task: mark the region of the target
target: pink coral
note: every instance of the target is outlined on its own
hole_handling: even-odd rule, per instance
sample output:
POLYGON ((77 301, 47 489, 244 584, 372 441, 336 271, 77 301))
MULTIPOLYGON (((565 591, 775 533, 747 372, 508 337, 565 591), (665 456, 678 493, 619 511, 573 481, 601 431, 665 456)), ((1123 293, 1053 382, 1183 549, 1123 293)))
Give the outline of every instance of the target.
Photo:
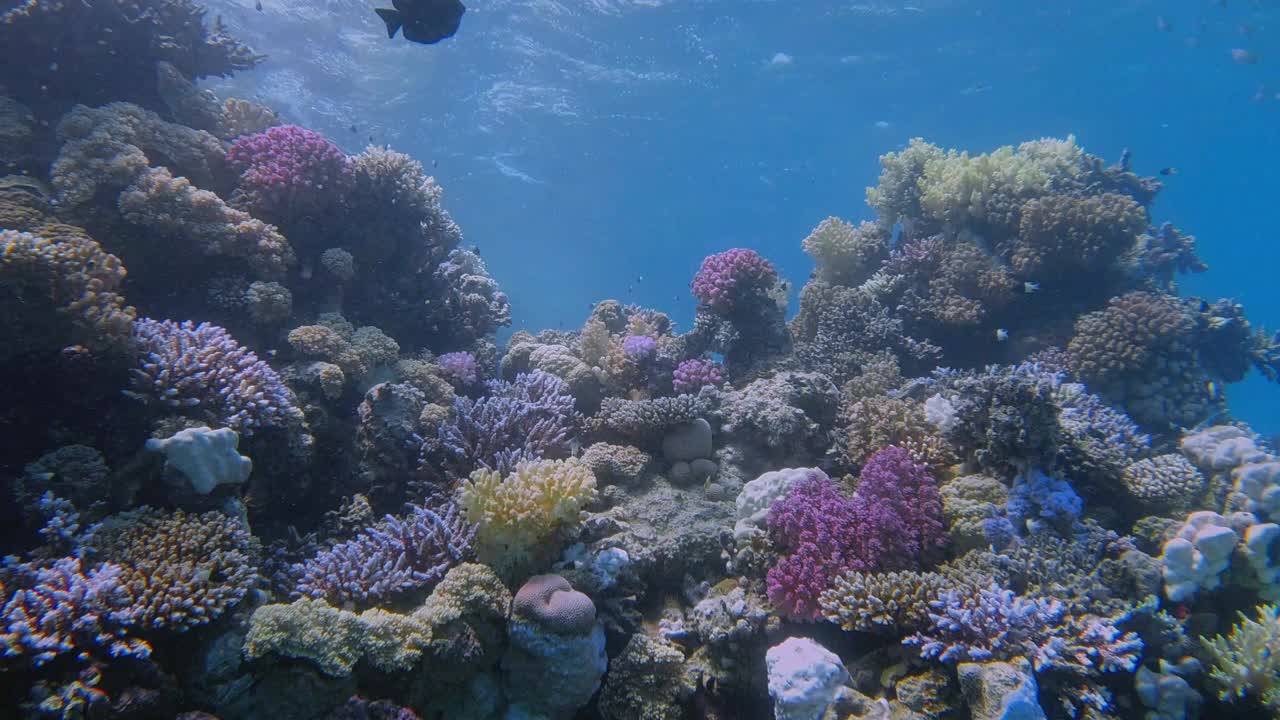
POLYGON ((796 619, 815 619, 819 613, 818 596, 832 586, 835 577, 847 571, 869 572, 918 569, 945 546, 941 498, 934 480, 900 448, 889 446, 874 454, 863 468, 857 493, 852 497, 845 496, 831 480, 818 471, 813 471, 770 509, 767 521, 771 538, 783 555, 767 574, 767 590, 770 600, 783 612, 796 619))
POLYGON ((673 372, 673 388, 678 394, 696 393, 704 386, 718 386, 724 383, 724 377, 719 364, 714 361, 698 358, 682 361, 673 372))
POLYGON ((227 152, 226 159, 229 166, 240 174, 236 200, 253 210, 266 213, 297 212, 297 205, 309 206, 320 202, 321 197, 333 197, 351 185, 352 173, 348 158, 338 147, 318 133, 295 125, 271 127, 262 133, 238 137, 227 152))
POLYGON ((740 248, 735 248, 705 258, 691 284, 692 293, 704 306, 720 314, 728 314, 737 306, 752 295, 772 286, 779 279, 776 270, 772 264, 753 250, 740 248))

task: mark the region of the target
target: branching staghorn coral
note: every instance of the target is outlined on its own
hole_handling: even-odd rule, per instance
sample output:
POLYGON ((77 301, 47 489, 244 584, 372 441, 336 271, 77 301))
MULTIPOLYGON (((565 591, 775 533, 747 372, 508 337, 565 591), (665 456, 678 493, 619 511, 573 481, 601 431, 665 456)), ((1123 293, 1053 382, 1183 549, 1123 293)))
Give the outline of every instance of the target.
POLYGON ((293 565, 291 572, 296 580, 295 593, 304 597, 327 600, 335 604, 352 603, 366 604, 414 590, 431 588, 442 579, 450 568, 468 559, 476 529, 464 523, 456 507, 451 504, 435 509, 424 506, 413 506, 406 517, 385 516, 382 521, 361 531, 354 539, 336 545, 301 563, 293 565))
POLYGON ((455 398, 449 419, 439 427, 438 438, 448 455, 447 462, 460 477, 478 468, 507 472, 522 460, 567 456, 581 418, 574 408, 574 399, 564 381, 548 373, 536 371, 520 375, 512 382, 496 380, 487 382, 488 394, 478 399, 462 396, 455 398))
POLYGON ((179 412, 195 412, 210 422, 250 435, 258 428, 302 423, 302 413, 295 407, 292 393, 270 366, 216 325, 143 319, 135 323, 135 336, 139 351, 139 366, 135 369, 130 396, 179 412))
POLYGON ((1204 645, 1210 665, 1209 679, 1218 689, 1219 698, 1231 702, 1246 698, 1259 704, 1274 714, 1280 712, 1280 608, 1273 604, 1256 607, 1257 618, 1253 619, 1241 612, 1239 621, 1227 636, 1218 636, 1206 641, 1204 645))
POLYGON ((87 530, 81 541, 88 557, 104 561, 119 568, 117 576, 130 603, 132 623, 148 630, 161 629, 184 630, 211 622, 240 601, 254 587, 257 572, 254 562, 255 542, 242 522, 217 511, 194 515, 180 510, 170 514, 148 507, 112 516, 87 530))
POLYGON ((8 567, 7 587, 0 583, 0 597, 6 599, 0 613, 0 645, 5 655, 23 658, 38 666, 71 652, 86 658, 95 654, 107 654, 114 657, 148 657, 151 649, 146 642, 128 635, 127 630, 135 621, 138 610, 132 602, 117 565, 107 564, 84 568, 80 559, 68 557, 57 560, 49 566, 17 565, 8 567))

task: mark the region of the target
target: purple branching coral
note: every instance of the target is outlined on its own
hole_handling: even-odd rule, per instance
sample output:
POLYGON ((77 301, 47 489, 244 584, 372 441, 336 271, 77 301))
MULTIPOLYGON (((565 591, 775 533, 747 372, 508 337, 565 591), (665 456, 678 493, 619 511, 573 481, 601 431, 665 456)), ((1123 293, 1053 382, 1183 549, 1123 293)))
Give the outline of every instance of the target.
POLYGON ((873 455, 864 466, 858 491, 853 497, 846 497, 830 479, 816 471, 795 485, 790 493, 771 507, 767 520, 770 536, 783 555, 767 574, 767 590, 770 600, 787 615, 801 619, 813 619, 819 615, 818 595, 832 586, 835 577, 846 571, 866 572, 917 569, 937 555, 946 543, 941 500, 935 481, 904 450, 890 446, 873 455))
POLYGON ((753 250, 735 248, 705 258, 691 284, 692 293, 704 306, 719 314, 726 315, 732 312, 740 303, 749 300, 752 296, 768 289, 778 281, 778 275, 773 265, 753 250))
POLYGON ((911 570, 936 559, 948 542, 943 519, 942 501, 936 480, 929 475, 926 467, 914 461, 907 450, 894 446, 888 446, 873 454, 863 466, 854 498, 860 509, 863 525, 861 529, 864 557, 878 565, 877 570, 911 570))
POLYGON ((520 374, 513 382, 494 380, 487 383, 489 394, 481 398, 456 397, 450 417, 439 429, 439 440, 449 456, 449 463, 458 475, 466 476, 477 467, 507 473, 521 460, 566 457, 582 417, 574 408, 574 398, 565 382, 554 375, 542 371, 520 374))
POLYGON ((453 385, 460 388, 473 385, 478 381, 480 372, 478 361, 473 353, 464 351, 445 353, 437 357, 437 362, 444 377, 453 385))
POLYGON ((412 590, 429 590, 442 579, 448 570, 471 556, 475 527, 466 524, 453 504, 449 503, 440 509, 413 505, 411 514, 403 519, 388 515, 377 525, 365 529, 353 539, 336 545, 301 563, 293 564, 291 572, 296 581, 294 594, 326 600, 339 605, 349 602, 364 603, 412 590))
POLYGON ((260 134, 237 137, 227 152, 226 159, 230 168, 240 173, 235 202, 251 210, 273 214, 294 214, 327 198, 340 197, 340 193, 351 185, 353 177, 349 160, 339 148, 320 134, 298 126, 287 125, 270 128, 260 134))
POLYGON ((1132 671, 1140 660, 1143 644, 1136 634, 1123 632, 1109 619, 1069 614, 1066 604, 1052 598, 1019 596, 1008 590, 993 586, 974 595, 949 590, 933 603, 929 615, 933 626, 905 639, 903 643, 917 646, 922 657, 933 658, 945 663, 980 662, 1027 658, 1037 671, 1058 670, 1092 677, 1099 672, 1132 671))
POLYGON ((126 628, 133 623, 137 612, 121 579, 119 567, 107 562, 84 571, 80 559, 68 557, 57 560, 51 566, 40 568, 25 564, 10 566, 8 574, 9 594, 0 583, 0 595, 6 599, 0 614, 0 646, 6 656, 23 657, 38 666, 65 654, 74 653, 82 659, 97 651, 104 651, 112 656, 147 657, 151 649, 143 640, 127 637, 126 628))
POLYGON ((674 371, 672 379, 674 391, 678 394, 696 394, 702 387, 709 386, 718 387, 724 383, 724 377, 719 364, 713 361, 700 358, 696 358, 681 361, 674 371))
POLYGON ((248 436, 261 427, 286 425, 292 422, 301 422, 302 414, 294 404, 292 393, 269 365, 239 343, 223 328, 212 324, 141 319, 134 323, 134 334, 139 347, 140 363, 133 373, 131 396, 175 410, 195 411, 211 424, 229 427, 248 436))

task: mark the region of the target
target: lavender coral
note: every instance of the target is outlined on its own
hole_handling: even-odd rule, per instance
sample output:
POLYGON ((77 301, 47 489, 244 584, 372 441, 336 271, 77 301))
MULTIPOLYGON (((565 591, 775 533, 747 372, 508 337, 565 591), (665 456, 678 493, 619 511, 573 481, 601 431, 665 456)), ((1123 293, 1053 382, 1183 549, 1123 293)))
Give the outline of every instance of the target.
POLYGON ((1122 633, 1112 621, 1102 618, 1070 615, 1066 605, 1054 598, 1027 598, 993 586, 973 595, 950 591, 933 603, 934 611, 930 613, 932 627, 909 637, 904 642, 918 647, 922 656, 950 663, 972 661, 1008 660, 1020 657, 1029 659, 1037 671, 1060 669, 1089 675, 1099 672, 1134 670, 1141 655, 1142 642, 1134 633, 1122 633))
POLYGON ((319 134, 295 125, 271 127, 261 133, 239 137, 233 142, 226 155, 227 165, 240 174, 235 199, 237 203, 254 211, 273 216, 279 215, 292 216, 318 204, 322 198, 334 198, 352 183, 352 173, 348 159, 337 146, 319 134))
POLYGON ((546 372, 536 371, 519 375, 514 382, 495 380, 487 384, 489 394, 479 399, 455 397, 452 415, 439 429, 439 439, 449 455, 449 463, 463 475, 478 467, 505 472, 512 469, 518 461, 567 455, 580 418, 574 407, 574 399, 564 381, 546 372))
POLYGON ((770 288, 779 278, 773 265, 753 250, 740 248, 734 249, 705 257, 691 284, 692 293, 704 306, 719 314, 728 314, 757 294, 770 288))
POLYGON ((73 653, 84 655, 98 651, 105 651, 113 656, 147 657, 151 649, 145 642, 128 636, 125 629, 135 621, 136 612, 120 576, 120 568, 109 563, 84 569, 80 559, 67 557, 41 569, 27 564, 11 568, 10 586, 12 590, 0 612, 0 621, 4 623, 0 636, 0 645, 5 655, 28 658, 34 665, 41 665, 64 654, 73 653))
POLYGON ((399 518, 389 515, 376 525, 366 529, 353 539, 336 545, 304 562, 293 565, 292 572, 296 579, 295 594, 339 604, 350 602, 364 603, 411 590, 431 588, 442 579, 448 570, 469 557, 475 529, 464 522, 453 504, 437 509, 415 505, 407 517, 399 518))
POLYGON ((719 364, 709 360, 698 358, 681 361, 674 371, 672 379, 674 390, 679 394, 696 394, 701 388, 709 386, 718 387, 724 383, 724 377, 719 364))
POLYGON ((301 412, 295 407, 292 394, 275 372, 253 352, 238 344, 224 328, 208 323, 161 321, 145 318, 134 323, 135 338, 140 350, 140 364, 133 372, 132 397, 173 409, 199 412, 211 421, 249 436, 262 427, 281 426, 301 419, 301 412))
POLYGON ((636 364, 642 364, 652 361, 658 354, 658 345, 654 338, 643 335, 631 335, 624 339, 622 345, 623 352, 627 359, 636 364))
POLYGON ((463 351, 442 354, 436 359, 444 377, 456 387, 467 387, 475 384, 479 378, 479 366, 475 355, 469 352, 463 351))

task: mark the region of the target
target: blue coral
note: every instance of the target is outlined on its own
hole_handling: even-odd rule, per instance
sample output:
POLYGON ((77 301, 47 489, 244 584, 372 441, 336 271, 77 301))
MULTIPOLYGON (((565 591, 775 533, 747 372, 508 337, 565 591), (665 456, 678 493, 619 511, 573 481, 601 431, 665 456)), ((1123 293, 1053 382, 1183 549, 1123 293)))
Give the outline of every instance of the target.
POLYGON ((470 556, 475 529, 464 522, 453 504, 437 509, 414 505, 408 517, 398 518, 388 515, 377 525, 367 528, 352 540, 338 544, 306 561, 292 566, 296 595, 324 599, 339 605, 349 602, 363 603, 417 589, 430 589, 443 578, 447 571, 470 556))
POLYGON ((127 636, 127 627, 133 623, 139 611, 120 578, 121 568, 109 563, 100 564, 85 571, 79 558, 66 557, 44 567, 22 564, 9 567, 9 584, 12 589, 0 613, 0 646, 6 656, 28 658, 36 667, 71 652, 82 657, 104 650, 111 656, 148 657, 151 648, 143 641, 127 636))
POLYGON ((1122 632, 1107 618, 1072 616, 1065 604, 1053 598, 1019 596, 1008 590, 993 586, 972 595, 953 590, 942 594, 931 606, 931 627, 905 639, 904 644, 917 646, 922 657, 933 658, 945 663, 978 662, 1027 658, 1036 670, 1059 670, 1086 675, 1115 671, 1132 671, 1141 657, 1142 642, 1135 634, 1122 632))
POLYGON ((161 321, 145 318, 134 322, 134 332, 140 355, 139 365, 133 372, 131 396, 175 410, 202 414, 204 420, 250 435, 257 429, 272 426, 281 427, 302 417, 294 402, 292 393, 269 365, 239 343, 222 327, 208 323, 161 321))
POLYGON ((460 396, 454 399, 452 416, 438 430, 439 440, 449 455, 450 464, 458 474, 465 475, 480 467, 506 473, 520 461, 568 456, 581 417, 574 407, 574 398, 565 381, 541 370, 519 375, 513 382, 497 380, 487 382, 488 394, 478 399, 460 396))
POLYGON ((1039 470, 1033 469, 1016 478, 1007 503, 1007 514, 1015 529, 1026 529, 1031 532, 1039 532, 1051 527, 1065 533, 1075 526, 1083 509, 1083 501, 1067 481, 1049 476, 1039 470))

